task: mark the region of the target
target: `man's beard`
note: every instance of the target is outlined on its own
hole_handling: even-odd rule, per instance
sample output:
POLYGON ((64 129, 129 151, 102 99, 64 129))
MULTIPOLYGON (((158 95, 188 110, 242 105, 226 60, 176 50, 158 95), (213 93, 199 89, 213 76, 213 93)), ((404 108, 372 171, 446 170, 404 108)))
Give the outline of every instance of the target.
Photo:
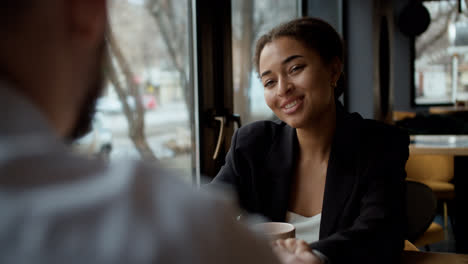
POLYGON ((96 111, 96 106, 97 100, 101 95, 101 94, 104 89, 104 70, 107 65, 107 55, 104 42, 101 50, 97 67, 97 72, 94 79, 91 84, 91 86, 87 95, 79 112, 79 115, 74 128, 71 132, 67 138, 67 141, 71 142, 85 135, 92 130, 92 122, 94 118, 96 111))

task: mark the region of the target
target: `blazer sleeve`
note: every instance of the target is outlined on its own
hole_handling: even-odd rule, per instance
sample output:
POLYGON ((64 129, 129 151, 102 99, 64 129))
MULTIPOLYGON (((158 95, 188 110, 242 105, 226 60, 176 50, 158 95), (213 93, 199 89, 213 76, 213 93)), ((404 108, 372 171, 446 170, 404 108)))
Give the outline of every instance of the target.
POLYGON ((367 175, 366 180, 368 184, 360 206, 360 214, 349 229, 337 232, 328 237, 311 244, 311 248, 317 250, 327 256, 331 263, 399 263, 404 244, 404 237, 406 230, 406 188, 405 181, 406 175, 405 166, 409 153, 408 147, 409 143, 409 134, 398 131, 397 136, 393 135, 393 140, 383 137, 384 144, 379 148, 373 148, 375 153, 368 155, 369 161, 363 174, 367 175))

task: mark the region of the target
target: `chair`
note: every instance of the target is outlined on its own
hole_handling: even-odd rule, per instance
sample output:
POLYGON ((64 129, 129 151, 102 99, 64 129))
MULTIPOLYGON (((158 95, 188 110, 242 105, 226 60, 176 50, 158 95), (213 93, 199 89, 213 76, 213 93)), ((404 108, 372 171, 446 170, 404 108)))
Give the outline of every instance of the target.
POLYGON ((405 240, 404 243, 404 251, 419 251, 419 249, 413 244, 407 240, 405 240))
POLYGON ((413 118, 417 115, 416 114, 415 112, 399 111, 393 111, 392 118, 394 122, 402 120, 406 118, 413 118))
POLYGON ((449 155, 410 155, 406 165, 407 179, 413 181, 424 183, 432 189, 437 199, 443 201, 444 227, 446 232, 448 229, 448 216, 447 201, 452 200, 455 194, 454 189, 454 185, 450 182, 454 176, 454 157, 449 155))
POLYGON ((406 239, 417 247, 424 246, 428 249, 428 245, 440 241, 444 239, 444 235, 443 228, 436 223, 433 223, 437 208, 437 200, 432 190, 426 185, 420 182, 406 181, 407 190, 406 194, 407 202, 407 231, 406 239))

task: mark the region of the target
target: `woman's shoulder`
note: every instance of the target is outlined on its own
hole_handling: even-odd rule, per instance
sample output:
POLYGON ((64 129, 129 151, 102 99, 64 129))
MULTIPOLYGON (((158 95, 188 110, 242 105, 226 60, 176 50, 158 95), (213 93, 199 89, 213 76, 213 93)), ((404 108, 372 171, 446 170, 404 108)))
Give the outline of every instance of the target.
POLYGON ((238 135, 249 136, 257 136, 257 135, 261 136, 274 135, 282 130, 290 128, 291 129, 287 124, 280 120, 263 120, 261 121, 256 121, 245 125, 238 129, 238 135))
POLYGON ((243 126, 236 131, 237 143, 239 144, 250 146, 253 144, 265 143, 269 144, 273 142, 277 137, 287 131, 292 131, 293 129, 281 120, 275 120, 271 121, 267 120, 263 120, 261 121, 256 121, 243 126))

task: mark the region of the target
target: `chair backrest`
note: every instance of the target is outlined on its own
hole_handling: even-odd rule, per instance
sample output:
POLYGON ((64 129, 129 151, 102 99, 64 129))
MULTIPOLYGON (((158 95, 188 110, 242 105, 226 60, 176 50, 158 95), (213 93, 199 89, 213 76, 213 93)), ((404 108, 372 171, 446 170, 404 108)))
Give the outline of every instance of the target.
POLYGON ((421 236, 425 232, 432 222, 435 216, 437 207, 437 201, 435 196, 432 190, 426 185, 418 182, 410 181, 406 181, 406 185, 407 189, 406 193, 407 203, 406 214, 407 212, 407 226, 406 239, 413 242, 421 236))
POLYGON ((448 182, 452 180, 454 176, 454 157, 449 155, 423 155, 419 154, 417 155, 410 155, 406 165, 407 178, 410 180, 421 181, 427 181, 448 182))
POLYGON ((413 118, 417 115, 416 114, 415 112, 401 111, 393 111, 392 117, 393 121, 398 121, 402 120, 406 118, 413 118))
POLYGON ((404 243, 404 250, 407 251, 419 251, 419 249, 413 244, 407 240, 405 240, 404 243))

